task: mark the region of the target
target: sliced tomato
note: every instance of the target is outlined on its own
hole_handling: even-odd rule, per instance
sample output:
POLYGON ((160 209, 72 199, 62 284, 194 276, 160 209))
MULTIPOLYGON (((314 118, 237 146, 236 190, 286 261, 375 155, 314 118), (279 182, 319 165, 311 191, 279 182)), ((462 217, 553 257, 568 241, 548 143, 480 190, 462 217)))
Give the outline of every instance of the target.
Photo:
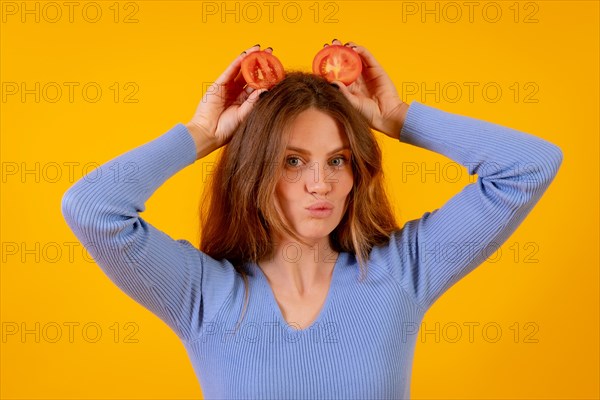
POLYGON ((314 73, 323 77, 330 82, 338 80, 348 85, 355 81, 360 75, 362 71, 362 61, 358 53, 346 46, 338 45, 328 45, 318 52, 313 60, 312 68, 314 73))
POLYGON ((257 51, 249 54, 242 60, 241 69, 243 76, 248 85, 255 89, 266 88, 268 89, 283 79, 285 74, 282 63, 271 53, 264 51, 257 51))

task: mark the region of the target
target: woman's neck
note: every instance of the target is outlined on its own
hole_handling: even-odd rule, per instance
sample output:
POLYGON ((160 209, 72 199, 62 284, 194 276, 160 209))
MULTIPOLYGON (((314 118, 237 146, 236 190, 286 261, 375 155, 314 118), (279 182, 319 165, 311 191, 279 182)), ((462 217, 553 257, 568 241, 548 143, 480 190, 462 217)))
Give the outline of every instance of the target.
POLYGON ((271 284, 282 290, 301 296, 314 288, 329 282, 339 253, 331 249, 329 238, 327 237, 310 246, 305 246, 295 241, 287 241, 279 242, 275 248, 272 257, 257 263, 271 284))

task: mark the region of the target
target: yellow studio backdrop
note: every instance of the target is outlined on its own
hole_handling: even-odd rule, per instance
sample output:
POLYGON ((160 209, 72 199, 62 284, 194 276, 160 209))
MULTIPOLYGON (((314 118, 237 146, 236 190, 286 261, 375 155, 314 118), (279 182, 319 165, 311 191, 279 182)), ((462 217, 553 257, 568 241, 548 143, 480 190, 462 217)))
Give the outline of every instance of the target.
MULTIPOLYGON (((125 295, 103 273, 68 228, 61 214, 61 196, 75 181, 112 158, 158 137, 179 122, 189 121, 205 89, 240 52, 256 43, 271 47, 287 69, 309 70, 314 54, 334 38, 365 45, 389 73, 404 101, 416 100, 441 109, 519 129, 553 142, 564 151, 564 163, 550 188, 516 232, 490 258, 444 294, 425 315, 416 349, 411 388, 414 399, 599 399, 599 239, 598 234, 599 6, 597 1, 298 1, 244 2, 198 1, 77 1, 67 2, 1 1, 1 55, 2 262, 1 275, 1 399, 198 399, 203 395, 183 346, 167 325, 125 295)), ((474 179, 463 167, 437 153, 394 141, 377 132, 384 154, 388 189, 401 224, 439 207, 474 179)), ((147 202, 143 218, 173 237, 198 242, 198 204, 214 154, 172 176, 147 202)))

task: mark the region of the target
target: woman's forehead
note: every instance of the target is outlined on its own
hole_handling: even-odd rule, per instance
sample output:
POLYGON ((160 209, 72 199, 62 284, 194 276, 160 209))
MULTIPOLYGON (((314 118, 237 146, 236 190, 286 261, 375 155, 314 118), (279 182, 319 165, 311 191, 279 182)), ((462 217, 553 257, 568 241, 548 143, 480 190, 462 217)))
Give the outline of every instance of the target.
POLYGON ((297 130, 288 132, 284 139, 285 147, 296 151, 313 152, 320 152, 334 149, 343 146, 350 146, 350 142, 344 129, 339 126, 334 127, 330 126, 324 126, 297 130))

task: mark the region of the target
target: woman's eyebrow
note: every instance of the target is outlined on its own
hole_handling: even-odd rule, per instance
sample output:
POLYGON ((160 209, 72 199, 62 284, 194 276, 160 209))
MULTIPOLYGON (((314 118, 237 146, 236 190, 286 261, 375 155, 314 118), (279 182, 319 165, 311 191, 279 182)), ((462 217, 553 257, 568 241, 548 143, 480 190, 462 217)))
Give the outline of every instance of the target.
MULTIPOLYGON (((304 154, 311 155, 311 152, 305 149, 299 148, 297 147, 289 146, 285 148, 287 149, 285 150, 289 150, 297 152, 304 154)), ((327 153, 327 155, 329 155, 344 150, 350 150, 350 146, 344 146, 327 153)))

